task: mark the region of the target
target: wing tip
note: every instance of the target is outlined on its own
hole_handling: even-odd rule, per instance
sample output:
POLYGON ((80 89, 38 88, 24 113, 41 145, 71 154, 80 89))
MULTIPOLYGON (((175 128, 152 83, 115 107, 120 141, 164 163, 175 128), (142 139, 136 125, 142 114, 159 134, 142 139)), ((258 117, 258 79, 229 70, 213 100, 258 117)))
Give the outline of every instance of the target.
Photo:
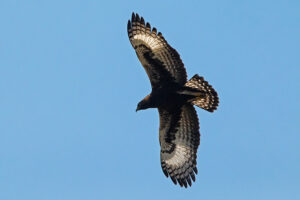
POLYGON ((145 21, 143 17, 141 17, 140 22, 142 24, 145 26, 145 21))
POLYGON ((135 13, 133 11, 132 14, 131 21, 134 22, 135 20, 135 13))
MULTIPOLYGON (((144 31, 148 34, 150 34, 154 37, 158 36, 160 39, 164 39, 162 33, 157 31, 157 28, 155 27, 154 26, 151 30, 151 26, 149 22, 146 22, 144 18, 138 15, 140 14, 133 12, 132 13, 131 20, 128 20, 128 24, 127 26, 128 30, 131 29, 135 30, 136 27, 140 27, 143 31, 143 28, 147 29, 144 31)), ((138 31, 138 28, 137 29, 138 31)))
POLYGON ((140 26, 140 28, 144 28, 146 27, 145 23, 145 19, 142 17, 138 15, 140 14, 133 12, 132 13, 131 20, 128 20, 128 29, 131 28, 135 29, 135 28, 139 29, 140 26))
POLYGON ((161 163, 162 170, 164 174, 168 179, 169 175, 168 170, 167 170, 164 162, 161 162, 161 163))
POLYGON ((196 174, 198 174, 198 170, 197 167, 194 167, 193 170, 195 173, 196 174))
POLYGON ((177 181, 175 177, 171 176, 171 179, 174 184, 177 185, 177 181))
POLYGON ((146 23, 146 28, 152 29, 151 28, 151 26, 149 22, 146 23))
POLYGON ((127 27, 128 30, 131 29, 131 22, 132 21, 128 20, 127 27))
POLYGON ((198 172, 195 166, 193 169, 193 167, 189 168, 185 173, 175 174, 177 173, 173 174, 174 170, 170 173, 168 171, 172 169, 168 169, 165 165, 166 164, 162 162, 162 168, 164 173, 168 178, 170 175, 170 178, 175 185, 178 183, 179 186, 185 188, 191 187, 196 180, 195 174, 199 173, 198 172))
POLYGON ((135 18, 138 23, 140 20, 140 18, 138 14, 136 12, 135 18))
POLYGON ((154 26, 152 29, 152 33, 155 33, 153 34, 157 35, 157 30, 154 26))

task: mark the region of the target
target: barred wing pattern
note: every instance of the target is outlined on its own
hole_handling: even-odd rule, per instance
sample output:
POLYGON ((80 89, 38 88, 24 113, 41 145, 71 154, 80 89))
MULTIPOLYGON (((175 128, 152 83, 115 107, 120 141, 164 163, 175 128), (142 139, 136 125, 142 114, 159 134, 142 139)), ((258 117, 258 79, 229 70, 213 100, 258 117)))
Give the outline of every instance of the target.
POLYGON ((197 149, 200 143, 200 138, 198 117, 194 107, 190 104, 186 104, 179 108, 168 111, 159 107, 160 123, 159 137, 161 148, 161 163, 162 169, 165 175, 170 177, 175 185, 178 182, 181 187, 183 186, 187 187, 187 184, 192 185, 191 179, 195 181, 195 173, 197 174, 196 160, 197 156, 197 149))
POLYGON ((127 27, 129 39, 133 47, 151 82, 152 88, 159 87, 166 84, 166 85, 171 84, 174 82, 180 85, 184 85, 187 80, 187 74, 179 54, 178 54, 176 50, 171 47, 164 38, 161 33, 157 33, 157 29, 153 27, 151 31, 151 26, 147 21, 146 25, 143 17, 140 18, 138 14, 132 14, 132 19, 128 21, 128 27, 127 27))

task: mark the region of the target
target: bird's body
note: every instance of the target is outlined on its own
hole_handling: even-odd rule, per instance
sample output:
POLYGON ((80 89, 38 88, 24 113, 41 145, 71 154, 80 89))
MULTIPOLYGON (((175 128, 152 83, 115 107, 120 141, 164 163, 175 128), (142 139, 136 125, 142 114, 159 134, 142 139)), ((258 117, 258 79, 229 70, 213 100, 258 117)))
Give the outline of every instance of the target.
MULTIPOLYGON (((177 107, 186 103, 190 100, 194 98, 194 96, 193 95, 185 94, 180 93, 183 91, 192 91, 194 90, 189 90, 189 88, 178 86, 180 85, 176 85, 172 87, 165 87, 153 89, 151 93, 148 95, 142 100, 144 107, 149 108, 160 108, 158 107, 170 108, 177 107)), ((139 110, 143 109, 143 107, 139 109, 139 110)))
POLYGON ((149 23, 145 23, 144 19, 133 13, 131 21, 128 21, 128 35, 131 43, 134 48, 139 59, 147 73, 151 83, 152 88, 152 92, 143 99, 137 106, 137 111, 150 108, 158 108, 160 118, 159 139, 161 150, 161 164, 164 174, 171 177, 172 181, 186 187, 192 184, 191 178, 195 182, 195 173, 197 174, 196 160, 197 156, 197 151, 200 141, 199 124, 197 114, 193 105, 195 105, 208 111, 213 112, 217 108, 219 100, 216 91, 201 77, 195 74, 188 82, 184 66, 177 51, 170 46, 164 38, 161 33, 157 33, 156 27, 152 29, 149 23))

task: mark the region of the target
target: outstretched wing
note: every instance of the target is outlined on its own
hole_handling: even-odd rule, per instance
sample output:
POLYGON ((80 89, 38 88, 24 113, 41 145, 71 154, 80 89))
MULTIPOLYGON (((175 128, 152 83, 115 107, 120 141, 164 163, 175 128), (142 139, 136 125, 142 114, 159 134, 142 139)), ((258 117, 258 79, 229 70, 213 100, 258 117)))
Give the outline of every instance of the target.
POLYGON ((160 32, 157 34, 156 28, 151 29, 150 25, 147 21, 146 26, 143 17, 140 18, 138 14, 132 14, 132 19, 128 21, 128 33, 129 39, 140 61, 148 75, 150 81, 153 88, 161 86, 165 84, 171 84, 174 82, 180 85, 184 85, 186 83, 187 79, 186 71, 182 62, 179 55, 176 50, 171 47, 164 38, 160 32))
POLYGON ((164 173, 167 177, 170 176, 175 185, 178 182, 181 187, 183 186, 187 187, 187 183, 191 186, 192 182, 191 179, 195 181, 195 173, 197 174, 196 160, 197 156, 197 149, 200 143, 199 124, 197 114, 194 107, 189 104, 184 104, 181 108, 169 110, 161 108, 159 108, 160 122, 159 138, 161 147, 161 166, 164 173))

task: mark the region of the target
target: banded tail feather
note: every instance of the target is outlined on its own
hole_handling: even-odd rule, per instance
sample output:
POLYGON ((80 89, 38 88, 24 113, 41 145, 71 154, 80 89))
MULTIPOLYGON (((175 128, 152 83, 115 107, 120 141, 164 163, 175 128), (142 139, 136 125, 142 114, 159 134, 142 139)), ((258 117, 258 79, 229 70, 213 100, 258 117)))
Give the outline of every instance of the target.
POLYGON ((219 102, 218 94, 217 93, 210 84, 197 74, 193 76, 185 85, 187 87, 193 88, 199 90, 198 95, 195 91, 195 99, 194 97, 191 101, 192 104, 197 106, 210 112, 212 112, 217 109, 219 102))

